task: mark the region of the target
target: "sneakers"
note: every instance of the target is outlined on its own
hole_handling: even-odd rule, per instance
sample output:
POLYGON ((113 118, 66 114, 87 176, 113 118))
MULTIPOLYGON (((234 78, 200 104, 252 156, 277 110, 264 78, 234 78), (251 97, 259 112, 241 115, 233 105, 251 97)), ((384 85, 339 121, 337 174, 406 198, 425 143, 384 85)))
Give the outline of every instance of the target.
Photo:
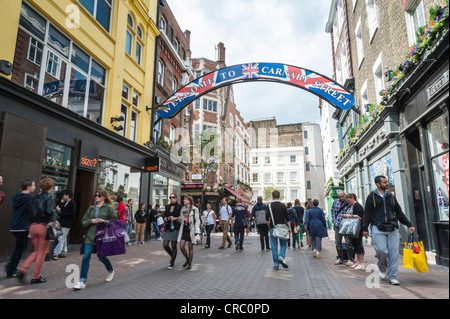
POLYGON ((284 268, 288 268, 288 266, 286 262, 283 258, 279 258, 278 260, 279 262, 283 267, 284 268))
POLYGON ((344 263, 342 259, 338 258, 335 262, 334 265, 339 265, 344 263))
POLYGON ((400 282, 396 279, 390 279, 387 281, 393 285, 400 285, 400 282))
POLYGON ((81 290, 86 288, 86 284, 85 283, 80 281, 81 282, 78 282, 75 286, 74 284, 73 289, 77 290, 81 290))
POLYGON ((355 264, 352 260, 348 260, 348 262, 344 265, 349 266, 353 266, 355 264))
POLYGON ((383 280, 387 279, 386 278, 386 272, 379 271, 379 277, 383 280))
POLYGON ((116 272, 113 271, 109 273, 108 274, 108 275, 105 281, 108 282, 112 281, 114 277, 114 273, 116 272))
POLYGON ((42 277, 35 279, 31 279, 31 280, 30 284, 32 285, 34 284, 38 284, 47 282, 47 279, 42 277))

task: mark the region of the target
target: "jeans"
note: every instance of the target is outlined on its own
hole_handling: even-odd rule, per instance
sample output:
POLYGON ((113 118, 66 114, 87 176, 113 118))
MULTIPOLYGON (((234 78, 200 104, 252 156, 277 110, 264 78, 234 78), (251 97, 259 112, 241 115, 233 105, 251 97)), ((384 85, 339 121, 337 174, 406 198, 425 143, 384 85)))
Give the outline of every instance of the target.
POLYGON ((235 241, 236 245, 239 241, 239 247, 242 251, 243 248, 243 246, 245 231, 244 226, 241 224, 236 225, 235 223, 234 228, 234 233, 235 241))
POLYGON ((210 246, 210 241, 211 243, 210 236, 211 232, 214 227, 214 224, 209 224, 211 225, 207 225, 205 226, 206 236, 207 234, 206 245, 209 246, 210 246))
POLYGON ((161 237, 161 234, 160 229, 157 223, 158 222, 153 222, 153 225, 155 233, 155 238, 157 239, 161 237))
POLYGON ((260 224, 256 227, 258 227, 260 238, 261 248, 263 251, 264 247, 264 243, 267 250, 268 249, 270 248, 269 243, 269 229, 267 224, 260 224))
POLYGON ((25 231, 21 232, 12 232, 16 239, 15 249, 14 249, 13 253, 10 258, 9 262, 6 266, 7 275, 9 276, 14 274, 15 271, 17 271, 17 267, 19 264, 28 243, 28 237, 29 233, 28 231, 25 231))
POLYGON ((311 240, 311 245, 313 249, 317 251, 321 251, 322 245, 322 237, 312 237, 311 240))
POLYGON ((286 254, 287 246, 287 240, 280 240, 277 238, 273 236, 273 230, 275 229, 271 228, 269 232, 270 236, 270 242, 272 251, 272 255, 274 264, 274 266, 279 266, 279 259, 284 259, 286 254), (280 244, 280 250, 278 254, 278 251, 278 241, 280 244))
MULTIPOLYGON (((129 239, 132 229, 133 226, 132 223, 126 223, 125 227, 125 231, 127 234, 129 239)), ((125 244, 127 244, 126 242, 125 244)))
POLYGON ((398 272, 398 257, 399 251, 400 233, 398 228, 391 232, 384 232, 379 230, 377 226, 372 226, 372 235, 373 245, 376 251, 376 255, 378 260, 378 267, 381 272, 386 273, 386 269, 388 272, 388 280, 396 279, 398 272))
MULTIPOLYGON (((81 269, 80 276, 80 281, 82 282, 86 282, 89 268, 90 260, 94 247, 94 245, 90 244, 85 244, 84 249, 84 254, 83 256, 81 269)), ((104 264, 106 268, 109 273, 113 272, 113 267, 110 261, 107 257, 103 257, 98 259, 104 264)))
POLYGON ((58 237, 58 243, 54 250, 53 254, 55 255, 59 255, 62 252, 66 253, 68 252, 67 245, 67 236, 70 230, 70 228, 63 227, 61 228, 63 233, 62 235, 58 237))

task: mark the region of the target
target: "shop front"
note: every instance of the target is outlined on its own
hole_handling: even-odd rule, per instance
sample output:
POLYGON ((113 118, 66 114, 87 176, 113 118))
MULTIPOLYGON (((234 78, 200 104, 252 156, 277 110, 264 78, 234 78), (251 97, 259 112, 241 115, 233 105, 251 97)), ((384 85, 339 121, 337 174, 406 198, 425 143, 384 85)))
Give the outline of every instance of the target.
MULTIPOLYGON (((74 224, 69 235, 69 244, 80 243, 84 230, 80 222, 88 207, 93 204, 96 188, 106 188, 114 201, 121 194, 125 200, 134 199, 136 209, 139 202, 149 202, 150 173, 144 171, 145 158, 155 156, 155 151, 134 143, 75 113, 39 95, 31 94, 23 87, 0 77, 0 171, 4 179, 3 189, 10 199, 18 192, 21 180, 30 179, 37 182, 44 177, 52 177, 55 181, 54 193, 57 203, 61 197, 60 192, 65 189, 74 190, 74 199, 78 208, 74 224)), ((0 256, 6 256, 11 253, 14 242, 8 228, 11 215, 11 200, 4 202, 0 216, 0 256)))

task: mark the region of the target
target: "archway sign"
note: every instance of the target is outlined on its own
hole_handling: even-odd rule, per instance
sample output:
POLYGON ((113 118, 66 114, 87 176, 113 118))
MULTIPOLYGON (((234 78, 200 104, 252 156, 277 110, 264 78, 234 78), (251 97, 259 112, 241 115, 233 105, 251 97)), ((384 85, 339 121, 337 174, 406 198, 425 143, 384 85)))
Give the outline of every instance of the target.
POLYGON ((303 68, 277 63, 248 63, 227 67, 207 74, 193 81, 178 91, 171 97, 158 107, 159 120, 171 118, 175 116, 185 107, 200 97, 223 86, 254 81, 270 81, 294 86, 308 91, 327 101, 336 108, 345 109, 351 109, 354 105, 354 99, 353 95, 340 85, 328 78, 318 73, 303 68))

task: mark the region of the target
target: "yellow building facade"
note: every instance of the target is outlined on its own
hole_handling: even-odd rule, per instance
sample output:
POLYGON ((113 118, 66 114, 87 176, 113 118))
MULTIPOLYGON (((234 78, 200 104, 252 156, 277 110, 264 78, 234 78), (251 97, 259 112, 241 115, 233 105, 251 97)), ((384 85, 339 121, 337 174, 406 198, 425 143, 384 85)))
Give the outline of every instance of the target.
POLYGON ((3 76, 77 113, 143 146, 150 139, 152 112, 146 108, 152 105, 156 39, 159 35, 157 24, 158 0, 153 0, 5 0, 0 0, 0 25, 0 59, 13 63, 14 67, 12 74, 3 76))

